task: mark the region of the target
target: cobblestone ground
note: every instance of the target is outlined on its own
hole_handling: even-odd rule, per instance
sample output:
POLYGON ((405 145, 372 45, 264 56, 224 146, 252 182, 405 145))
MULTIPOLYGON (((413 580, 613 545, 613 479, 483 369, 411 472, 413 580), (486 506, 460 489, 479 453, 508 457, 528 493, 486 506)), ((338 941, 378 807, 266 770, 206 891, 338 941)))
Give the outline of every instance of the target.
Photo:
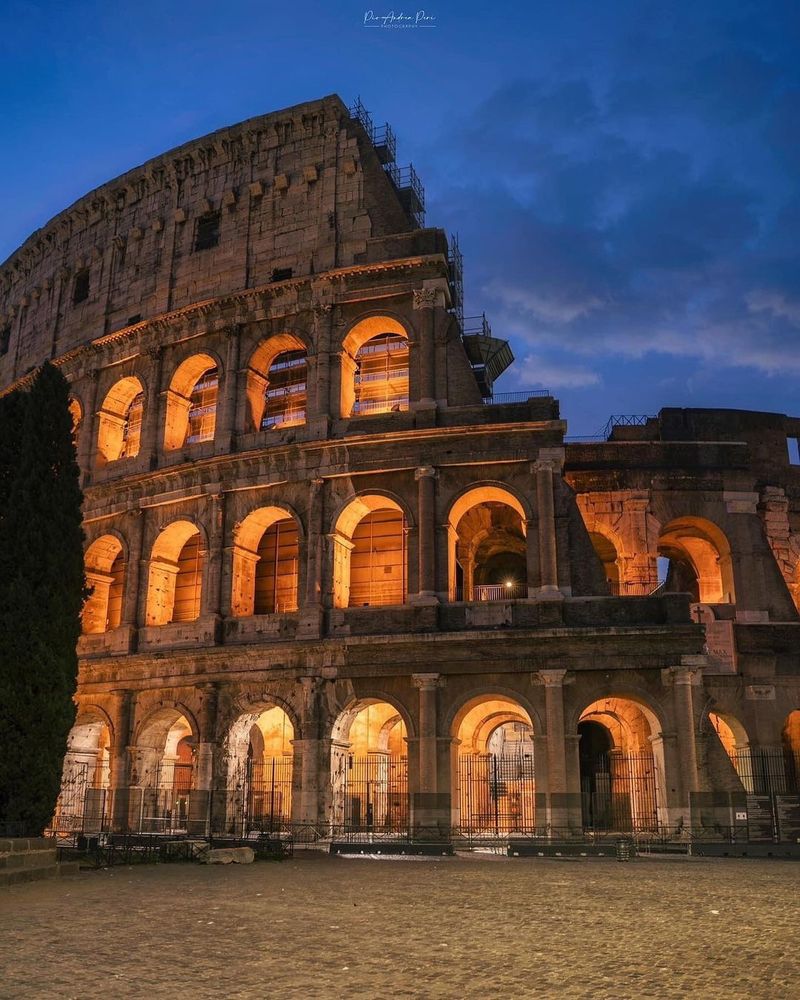
POLYGON ((183 864, 114 869, 3 890, 0 896, 0 994, 4 998, 187 998, 445 998, 551 997, 556 998, 796 998, 800 996, 800 864, 780 861, 672 860, 600 861, 510 860, 479 857, 419 861, 313 858, 217 868, 183 864))

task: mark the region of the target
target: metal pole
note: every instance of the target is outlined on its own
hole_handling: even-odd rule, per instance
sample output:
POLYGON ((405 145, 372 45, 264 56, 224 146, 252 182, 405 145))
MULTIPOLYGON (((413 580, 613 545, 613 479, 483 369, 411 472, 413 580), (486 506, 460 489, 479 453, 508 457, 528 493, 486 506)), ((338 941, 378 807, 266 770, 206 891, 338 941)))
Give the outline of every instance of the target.
POLYGON ((494 781, 494 802, 495 824, 495 833, 497 837, 499 834, 499 791, 498 782, 497 759, 497 755, 492 755, 492 761, 494 781))
POLYGON ((275 784, 275 758, 272 756, 271 763, 271 784, 270 807, 270 833, 273 832, 274 816, 275 784))

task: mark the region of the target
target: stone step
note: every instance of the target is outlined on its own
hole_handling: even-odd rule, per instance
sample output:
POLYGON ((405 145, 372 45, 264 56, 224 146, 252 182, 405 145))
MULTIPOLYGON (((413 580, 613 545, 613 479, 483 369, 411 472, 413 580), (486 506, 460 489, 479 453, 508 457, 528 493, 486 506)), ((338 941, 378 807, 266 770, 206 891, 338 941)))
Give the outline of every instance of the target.
POLYGON ((8 870, 0 870, 0 888, 13 885, 79 874, 81 868, 77 862, 66 862, 59 864, 55 864, 39 867, 20 868, 8 870))
POLYGON ((56 849, 51 847, 27 852, 18 852, 6 854, 0 854, 0 871, 17 869, 46 867, 56 864, 58 860, 58 853, 56 849))

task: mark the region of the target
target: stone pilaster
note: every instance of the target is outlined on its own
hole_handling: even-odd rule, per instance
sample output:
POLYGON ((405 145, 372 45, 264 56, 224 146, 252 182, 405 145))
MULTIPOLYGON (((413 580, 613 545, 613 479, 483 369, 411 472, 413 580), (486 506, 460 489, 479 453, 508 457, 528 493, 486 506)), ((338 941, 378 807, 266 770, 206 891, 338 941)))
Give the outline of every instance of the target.
POLYGON ((217 426, 215 428, 215 453, 226 454, 233 451, 233 439, 236 429, 235 424, 236 420, 239 380, 238 376, 240 345, 240 327, 236 325, 227 330, 227 345, 225 370, 223 379, 221 399, 219 401, 217 426))
POLYGON ((437 474, 436 469, 429 466, 417 468, 415 476, 418 486, 418 524, 417 528, 418 550, 418 594, 413 603, 436 603, 436 559, 435 546, 436 542, 435 507, 435 482, 437 474))
POLYGON ((555 595, 559 592, 557 536, 556 531, 554 484, 554 477, 560 474, 564 458, 564 450, 559 448, 541 450, 537 461, 533 463, 532 469, 535 475, 538 523, 539 560, 540 570, 540 596, 555 595))

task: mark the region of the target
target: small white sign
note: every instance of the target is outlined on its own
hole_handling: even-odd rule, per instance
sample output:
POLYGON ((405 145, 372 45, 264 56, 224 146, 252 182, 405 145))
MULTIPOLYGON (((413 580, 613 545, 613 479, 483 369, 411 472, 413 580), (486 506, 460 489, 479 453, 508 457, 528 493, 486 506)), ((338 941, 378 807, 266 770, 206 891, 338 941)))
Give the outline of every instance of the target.
POLYGON ((742 811, 736 811, 735 816, 736 821, 747 821, 747 813, 742 811))

